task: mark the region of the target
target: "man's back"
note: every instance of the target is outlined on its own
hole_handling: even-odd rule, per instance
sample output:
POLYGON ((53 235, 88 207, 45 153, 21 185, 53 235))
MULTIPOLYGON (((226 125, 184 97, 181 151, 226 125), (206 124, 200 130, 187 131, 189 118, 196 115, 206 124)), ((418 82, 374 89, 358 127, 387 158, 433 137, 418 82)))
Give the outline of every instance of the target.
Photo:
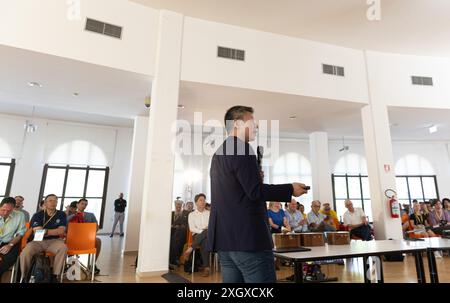
POLYGON ((255 154, 249 144, 235 137, 229 136, 213 157, 211 165, 211 198, 212 202, 208 233, 208 245, 210 250, 217 251, 259 251, 272 249, 272 242, 268 226, 266 205, 265 201, 272 200, 271 198, 282 198, 273 200, 290 201, 292 196, 292 184, 276 185, 266 185, 261 182, 255 154), (229 149, 234 145, 234 151, 229 149))

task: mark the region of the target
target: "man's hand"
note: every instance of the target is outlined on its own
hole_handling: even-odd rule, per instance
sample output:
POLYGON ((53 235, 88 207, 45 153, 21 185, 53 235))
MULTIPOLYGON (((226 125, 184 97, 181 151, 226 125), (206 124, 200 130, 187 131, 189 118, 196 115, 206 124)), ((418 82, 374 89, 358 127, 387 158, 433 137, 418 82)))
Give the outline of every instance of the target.
POLYGON ((294 183, 292 184, 293 188, 293 196, 298 197, 306 193, 307 193, 306 186, 305 184, 299 183, 294 183))
POLYGON ((1 248, 0 249, 0 254, 6 255, 7 254, 8 254, 12 247, 10 245, 6 245, 1 248))

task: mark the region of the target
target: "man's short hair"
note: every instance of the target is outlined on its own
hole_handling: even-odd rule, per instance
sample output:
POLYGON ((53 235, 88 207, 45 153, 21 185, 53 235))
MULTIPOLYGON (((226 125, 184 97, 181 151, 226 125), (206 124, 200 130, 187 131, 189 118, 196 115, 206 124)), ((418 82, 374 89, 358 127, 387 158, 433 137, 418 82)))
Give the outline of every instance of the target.
POLYGON ((202 193, 198 194, 197 194, 194 199, 195 202, 197 202, 200 197, 204 197, 202 198, 206 199, 206 195, 202 193))
POLYGON ((71 202, 69 207, 72 208, 77 208, 77 205, 79 201, 74 201, 72 202, 71 202))
POLYGON ((234 106, 227 110, 227 111, 224 118, 225 127, 228 133, 230 133, 233 129, 233 123, 234 121, 242 119, 245 113, 254 113, 254 109, 252 107, 242 106, 234 106))
POLYGON ((444 198, 442 199, 442 203, 443 205, 446 201, 450 203, 450 199, 448 198, 444 198))
POLYGON ((14 206, 15 208, 16 204, 15 198, 9 197, 5 197, 5 199, 4 197, 0 203, 0 207, 1 207, 6 204, 10 204, 14 206))
POLYGON ((15 196, 15 198, 19 198, 23 200, 24 200, 24 197, 20 195, 16 195, 18 196, 15 196))
POLYGON ((85 198, 82 198, 78 200, 77 204, 84 201, 84 202, 88 202, 89 201, 85 198))
POLYGON ((49 195, 45 196, 44 201, 47 201, 49 199, 47 198, 54 197, 57 199, 58 198, 57 195, 53 194, 47 194, 49 195))

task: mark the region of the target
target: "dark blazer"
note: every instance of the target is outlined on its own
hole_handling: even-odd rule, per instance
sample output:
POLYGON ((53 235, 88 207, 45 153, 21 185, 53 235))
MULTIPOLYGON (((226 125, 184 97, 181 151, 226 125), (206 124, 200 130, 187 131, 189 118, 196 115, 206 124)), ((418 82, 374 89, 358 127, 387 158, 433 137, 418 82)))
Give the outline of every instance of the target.
POLYGON ((276 185, 268 185, 262 183, 255 153, 249 144, 235 137, 229 136, 214 154, 212 160, 210 173, 211 181, 211 211, 208 230, 208 250, 213 251, 255 251, 272 250, 273 244, 268 225, 266 201, 291 201, 293 190, 292 184, 276 185))
POLYGON ((175 221, 175 211, 172 211, 171 224, 172 226, 179 225, 182 227, 187 228, 188 224, 188 216, 190 212, 185 210, 182 210, 181 215, 175 221))

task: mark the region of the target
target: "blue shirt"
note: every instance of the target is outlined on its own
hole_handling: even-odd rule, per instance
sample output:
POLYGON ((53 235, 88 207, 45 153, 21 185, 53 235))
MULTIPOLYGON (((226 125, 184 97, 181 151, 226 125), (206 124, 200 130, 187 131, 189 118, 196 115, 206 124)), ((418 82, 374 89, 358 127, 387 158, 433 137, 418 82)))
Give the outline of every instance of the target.
POLYGON ((268 217, 272 219, 273 223, 279 226, 280 230, 283 225, 283 220, 285 216, 285 214, 283 210, 281 209, 277 212, 275 212, 270 209, 266 212, 268 213, 268 217))
MULTIPOLYGON (((43 227, 45 229, 56 229, 62 226, 67 227, 67 220, 66 215, 63 211, 57 210, 55 214, 50 218, 46 211, 40 211, 34 214, 31 220, 31 228, 39 227, 43 227)), ((44 239, 58 239, 60 236, 45 236, 44 239)), ((34 235, 29 238, 34 238, 34 235)))

